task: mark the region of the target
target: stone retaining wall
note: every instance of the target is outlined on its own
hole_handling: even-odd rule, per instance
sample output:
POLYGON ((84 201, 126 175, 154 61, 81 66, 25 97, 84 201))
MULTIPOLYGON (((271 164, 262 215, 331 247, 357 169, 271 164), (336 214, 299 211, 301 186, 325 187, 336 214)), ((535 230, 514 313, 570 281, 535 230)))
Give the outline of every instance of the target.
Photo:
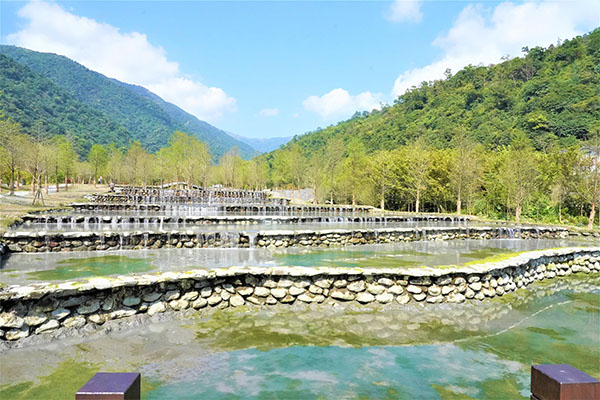
POLYGON ((135 204, 127 203, 74 203, 70 206, 77 211, 97 211, 95 212, 122 210, 137 211, 156 211, 177 209, 184 206, 187 210, 206 208, 219 212, 230 213, 275 213, 280 214, 284 213, 293 214, 320 214, 331 215, 361 213, 368 213, 373 210, 373 206, 352 206, 336 205, 332 206, 286 205, 277 206, 254 204, 232 205, 206 205, 202 206, 194 205, 150 204, 139 203, 135 204))
POLYGON ((60 224, 66 227, 76 224, 96 224, 100 223, 106 226, 113 224, 153 224, 157 225, 171 223, 190 225, 231 224, 290 223, 371 223, 382 224, 404 222, 437 222, 444 221, 452 223, 471 221, 469 217, 463 216, 448 216, 426 215, 404 216, 354 216, 348 215, 340 216, 220 216, 97 216, 45 214, 28 214, 21 217, 11 228, 15 228, 23 225, 27 226, 32 223, 39 224, 60 224))
POLYGON ((216 308, 302 303, 337 303, 353 302, 357 304, 382 303, 461 303, 467 300, 481 300, 503 295, 536 281, 579 273, 587 274, 600 272, 600 247, 592 248, 575 248, 527 252, 504 261, 460 267, 384 268, 303 268, 299 267, 249 268, 230 268, 107 278, 93 278, 56 284, 36 284, 29 286, 11 286, 0 290, 0 340, 5 342, 18 340, 32 335, 49 334, 58 330, 71 330, 75 332, 85 326, 100 326, 107 321, 131 317, 140 314, 154 315, 168 310, 175 311, 216 308))
POLYGON ((35 232, 23 231, 13 231, 5 233, 2 239, 11 252, 58 252, 156 248, 194 248, 235 247, 284 248, 293 246, 308 247, 327 247, 426 240, 450 240, 506 238, 536 239, 541 238, 567 238, 570 232, 565 228, 545 227, 517 227, 513 228, 499 227, 430 227, 428 228, 390 228, 345 230, 341 229, 319 230, 315 231, 309 230, 276 230, 253 232, 206 232, 196 233, 192 231, 144 231, 104 233, 86 232, 49 233, 42 231, 35 232))

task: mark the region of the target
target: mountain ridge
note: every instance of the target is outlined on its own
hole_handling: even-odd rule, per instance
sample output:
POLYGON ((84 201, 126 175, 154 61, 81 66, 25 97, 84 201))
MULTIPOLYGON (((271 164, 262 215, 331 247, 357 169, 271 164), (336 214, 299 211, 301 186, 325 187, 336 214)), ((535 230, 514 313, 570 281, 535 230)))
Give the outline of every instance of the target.
POLYGON ((165 101, 157 95, 140 86, 119 81, 89 69, 67 57, 51 53, 42 53, 14 46, 0 45, 0 53, 25 66, 35 73, 51 81, 84 105, 104 114, 106 118, 121 126, 128 131, 133 140, 139 140, 149 151, 156 151, 161 147, 166 146, 171 135, 177 129, 196 136, 207 143, 215 160, 234 146, 238 147, 242 156, 248 158, 255 156, 258 152, 246 143, 232 137, 225 132, 186 112, 175 105, 165 101))

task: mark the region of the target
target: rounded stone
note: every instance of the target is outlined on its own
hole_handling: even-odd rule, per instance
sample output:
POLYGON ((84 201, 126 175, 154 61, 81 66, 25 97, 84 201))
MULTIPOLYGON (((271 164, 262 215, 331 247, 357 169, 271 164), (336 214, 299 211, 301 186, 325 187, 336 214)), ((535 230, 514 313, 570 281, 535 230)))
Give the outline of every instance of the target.
POLYGON ((282 288, 275 288, 270 290, 271 294, 271 295, 277 299, 281 299, 284 298, 287 294, 287 293, 286 289, 282 288))
POLYGON ((357 301, 364 304, 373 302, 374 300, 375 302, 375 296, 367 292, 362 292, 357 295, 356 300, 357 301))
POLYGON ((157 301, 157 300, 161 298, 162 294, 157 292, 152 292, 147 294, 146 293, 143 297, 143 300, 144 302, 153 303, 157 301))
POLYGON ((176 290, 172 290, 165 293, 164 298, 165 301, 170 301, 178 299, 180 296, 180 292, 176 290))
POLYGON ((265 297, 269 296, 270 292, 268 288, 262 287, 256 287, 254 290, 254 295, 258 297, 265 297))
POLYGON ((191 303, 191 306, 196 309, 202 308, 206 306, 208 303, 208 302, 205 298, 201 297, 191 303))
POLYGON ((52 319, 42 325, 35 330, 35 334, 41 334, 39 333, 49 332, 59 328, 60 324, 57 320, 52 319))
POLYGON ((181 299, 187 301, 192 301, 197 299, 199 295, 199 292, 197 291, 192 291, 184 293, 181 299))
POLYGON ((441 293, 441 289, 440 287, 436 285, 431 285, 433 286, 428 287, 427 291, 430 296, 439 296, 441 293))
POLYGON ((390 293, 395 295, 399 295, 403 293, 404 291, 404 289, 399 285, 393 285, 389 287, 387 291, 390 293))
POLYGON ((67 309, 63 308, 61 308, 54 310, 51 314, 52 318, 54 318, 60 321, 69 315, 70 315, 71 311, 67 309))
POLYGON ((26 337, 29 336, 29 328, 25 326, 24 326, 19 329, 10 330, 5 333, 5 338, 10 341, 13 341, 21 339, 26 337))
POLYGON ((129 307, 134 306, 140 304, 141 300, 140 298, 131 296, 129 296, 123 299, 123 305, 129 307))
POLYGON ((305 292, 305 289, 303 288, 293 286, 289 288, 289 294, 293 296, 297 296, 305 292))
POLYGON ((378 295, 384 293, 385 289, 385 287, 381 285, 375 284, 367 284, 367 291, 372 294, 374 295, 378 295))
POLYGON ((241 295, 237 294, 234 294, 229 300, 230 305, 234 307, 238 307, 244 305, 245 303, 244 299, 241 295))
POLYGON ((386 304, 384 303, 391 303, 389 302, 393 301, 394 297, 392 294, 388 293, 383 293, 376 296, 376 300, 380 303, 386 304))
POLYGON ((36 326, 40 325, 48 320, 47 316, 44 314, 28 314, 24 319, 25 323, 29 326, 36 326))
POLYGON ((426 298, 426 294, 422 293, 417 293, 419 294, 414 294, 413 297, 416 301, 422 301, 426 298))
POLYGON ((77 328, 81 327, 85 325, 86 321, 85 317, 79 315, 66 318, 62 323, 63 326, 69 328, 77 328))
POLYGON ((150 305, 148 309, 147 314, 151 316, 166 311, 166 303, 162 301, 160 301, 150 305))
POLYGON ((365 290, 366 289, 366 285, 364 281, 362 280, 359 280, 352 282, 346 286, 349 291, 356 292, 361 292, 365 290))
POLYGON ((422 293, 422 289, 420 287, 410 284, 412 285, 408 285, 406 289, 409 293, 415 294, 419 294, 422 293))
POLYGON ((397 295, 396 301, 400 304, 408 304, 406 303, 410 302, 410 297, 409 295, 405 293, 405 294, 398 296, 397 295))
POLYGON ((18 316, 13 312, 9 313, 5 312, 0 314, 0 327, 11 328, 21 328, 25 322, 23 318, 18 316))

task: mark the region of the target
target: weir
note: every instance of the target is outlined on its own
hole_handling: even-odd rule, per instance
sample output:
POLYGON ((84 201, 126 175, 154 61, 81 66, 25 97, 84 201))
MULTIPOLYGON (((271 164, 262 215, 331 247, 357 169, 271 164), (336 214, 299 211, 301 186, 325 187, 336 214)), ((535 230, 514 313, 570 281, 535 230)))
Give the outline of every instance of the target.
POLYGON ((197 270, 140 275, 131 275, 64 282, 56 285, 36 284, 25 286, 11 286, 0 291, 0 341, 17 341, 31 335, 46 334, 64 328, 80 328, 86 325, 99 326, 110 320, 132 317, 137 314, 155 315, 167 311, 183 311, 189 309, 220 308, 249 306, 290 305, 296 302, 310 304, 354 302, 358 304, 380 303, 385 304, 394 302, 401 305, 412 303, 436 304, 441 303, 460 303, 470 300, 479 301, 503 295, 541 280, 558 278, 575 274, 598 274, 600 270, 600 247, 531 251, 502 261, 458 267, 384 268, 337 268, 317 267, 313 268, 279 267, 270 268, 234 267, 211 270, 197 270))

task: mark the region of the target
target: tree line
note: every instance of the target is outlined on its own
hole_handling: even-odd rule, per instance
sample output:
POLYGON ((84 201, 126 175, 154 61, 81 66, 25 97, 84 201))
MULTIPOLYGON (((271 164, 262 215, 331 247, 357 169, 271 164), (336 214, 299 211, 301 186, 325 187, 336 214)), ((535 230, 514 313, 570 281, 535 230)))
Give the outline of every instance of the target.
POLYGON ((297 143, 264 157, 270 163, 270 185, 293 188, 312 187, 318 202, 352 203, 371 204, 382 209, 419 212, 450 212, 475 214, 497 219, 513 219, 520 223, 525 216, 528 220, 585 224, 592 229, 600 194, 600 131, 595 129, 588 140, 565 149, 557 146, 538 152, 526 134, 518 130, 512 132, 510 144, 494 149, 487 148, 473 139, 463 130, 456 131, 449 147, 440 149, 433 146, 423 136, 406 145, 392 150, 384 150, 368 153, 363 142, 355 138, 346 144, 339 138, 332 138, 318 151, 307 152, 297 143))
POLYGON ((152 185, 176 182, 205 187, 216 184, 247 189, 282 188, 290 189, 311 188, 315 196, 315 202, 373 205, 385 210, 468 213, 499 219, 530 220, 593 225, 600 196, 600 128, 591 132, 589 139, 565 149, 557 146, 541 151, 536 150, 525 133, 515 130, 510 134, 510 144, 491 150, 475 140, 464 130, 455 131, 449 148, 438 149, 421 136, 405 146, 368 153, 362 140, 354 139, 345 144, 340 138, 332 138, 318 151, 308 152, 297 143, 252 160, 243 160, 235 147, 224 154, 217 163, 213 163, 207 145, 194 136, 175 131, 166 146, 153 153, 149 152, 136 140, 127 147, 92 145, 86 159, 81 160, 68 137, 59 135, 45 140, 24 133, 19 124, 4 118, 0 123, 0 181, 12 194, 20 184, 29 184, 31 192, 46 191, 53 184, 59 192, 59 183, 64 183, 64 190, 68 190, 69 183, 96 183, 101 176, 105 183, 152 185))
POLYGON ((68 190, 70 183, 97 183, 101 177, 104 183, 130 184, 143 186, 176 182, 185 183, 188 187, 221 184, 231 187, 243 187, 262 190, 266 186, 268 177, 268 168, 266 163, 255 160, 244 161, 241 157, 238 149, 234 148, 222 156, 217 165, 211 162, 211 154, 207 145, 195 136, 178 131, 174 132, 167 145, 153 154, 146 150, 139 141, 134 141, 127 147, 120 147, 114 144, 105 145, 93 144, 85 159, 80 159, 69 137, 60 135, 45 139, 25 133, 19 124, 9 119, 2 119, 0 123, 0 187, 4 185, 11 194, 21 185, 27 184, 34 194, 37 189, 48 194, 49 186, 54 185, 57 192, 62 188, 58 185, 63 182, 64 190, 68 190))

